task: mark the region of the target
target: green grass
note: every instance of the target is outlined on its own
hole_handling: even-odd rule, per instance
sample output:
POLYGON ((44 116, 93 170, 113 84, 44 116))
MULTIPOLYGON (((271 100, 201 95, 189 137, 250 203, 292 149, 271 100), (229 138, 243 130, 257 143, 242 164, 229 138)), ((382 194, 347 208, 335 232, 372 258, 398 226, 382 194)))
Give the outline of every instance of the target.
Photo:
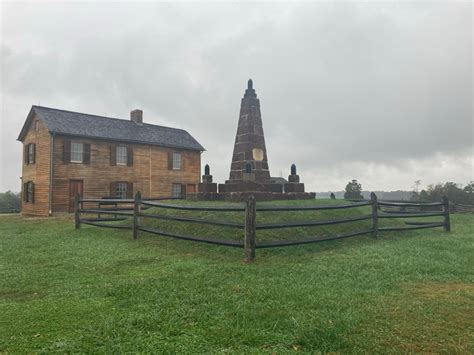
MULTIPOLYGON (((242 250, 169 239, 144 233, 134 242, 129 231, 84 226, 76 231, 70 218, 24 218, 13 216, 0 216, 0 352, 18 353, 31 352, 221 352, 242 353, 331 352, 354 353, 366 352, 389 353, 411 352, 472 353, 474 349, 473 215, 452 215, 452 233, 445 233, 441 228, 399 233, 384 233, 376 241, 369 236, 292 247, 258 250, 256 262, 244 264, 242 250)), ((363 222, 338 226, 257 232, 258 240, 295 238, 346 231, 365 226, 363 222)), ((191 234, 230 239, 242 238, 242 231, 184 223, 158 222, 160 228, 191 234)), ((311 216, 323 219, 367 213, 368 209, 360 208, 356 210, 284 213, 280 214, 259 213, 258 222, 307 219, 311 216)), ((242 216, 224 212, 219 219, 242 220, 242 216)), ((207 217, 206 213, 182 212, 189 215, 207 217)), ((384 220, 385 225, 404 222, 384 220)), ((341 202, 323 200, 324 204, 341 202)))
MULTIPOLYGON (((305 239, 305 237, 324 236, 358 230, 370 230, 372 223, 370 219, 351 223, 326 226, 304 227, 258 230, 258 241, 305 239)), ((179 233, 197 235, 210 238, 243 241, 243 231, 239 229, 205 224, 191 224, 173 221, 150 219, 145 218, 141 220, 141 225, 179 233)), ((325 220, 340 218, 354 217, 371 214, 371 205, 362 207, 338 210, 329 210, 278 212, 270 211, 258 212, 257 223, 266 223, 292 221, 325 220)), ((164 215, 200 218, 201 219, 220 220, 244 223, 244 212, 221 212, 187 211, 153 208, 143 212, 148 214, 153 213, 164 215)), ((341 200, 327 200, 282 201, 268 202, 261 202, 258 206, 279 205, 292 206, 301 205, 305 206, 318 205, 344 205, 348 203, 341 200)), ((194 204, 208 206, 245 206, 237 203, 207 202, 199 202, 194 204)), ((390 220, 380 219, 379 226, 404 226, 402 221, 395 219, 390 220)), ((182 205, 190 202, 177 200, 167 203, 182 205)), ((433 220, 443 221, 440 217, 422 219, 428 221, 433 220)), ((131 220, 119 224, 131 225, 131 220)))

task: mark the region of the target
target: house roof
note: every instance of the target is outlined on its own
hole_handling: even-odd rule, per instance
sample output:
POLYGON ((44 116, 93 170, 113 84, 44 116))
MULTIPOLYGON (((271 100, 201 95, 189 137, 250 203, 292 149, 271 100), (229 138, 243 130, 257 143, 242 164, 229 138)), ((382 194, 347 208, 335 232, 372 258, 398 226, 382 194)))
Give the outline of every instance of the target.
POLYGON ((27 119, 17 140, 22 141, 32 120, 36 116, 43 120, 49 131, 53 133, 66 135, 108 140, 121 141, 132 143, 138 143, 162 146, 202 151, 206 150, 185 130, 144 123, 138 124, 128 119, 119 119, 63 110, 33 105, 27 119))

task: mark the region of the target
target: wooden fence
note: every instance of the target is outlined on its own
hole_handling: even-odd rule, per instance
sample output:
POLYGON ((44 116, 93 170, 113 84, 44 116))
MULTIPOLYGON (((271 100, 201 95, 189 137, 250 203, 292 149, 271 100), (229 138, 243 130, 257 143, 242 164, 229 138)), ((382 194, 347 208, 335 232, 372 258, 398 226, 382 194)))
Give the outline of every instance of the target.
POLYGON ((196 206, 165 203, 159 200, 167 200, 171 198, 152 199, 142 199, 139 191, 133 199, 108 199, 109 203, 117 204, 115 208, 102 209, 96 208, 84 208, 84 204, 99 204, 104 201, 100 199, 81 199, 80 194, 75 197, 75 226, 78 230, 82 224, 87 224, 102 227, 125 229, 132 230, 133 239, 137 239, 140 232, 146 232, 161 236, 231 247, 243 248, 246 262, 252 261, 255 257, 255 250, 259 248, 279 247, 328 241, 370 234, 376 239, 379 232, 400 231, 429 228, 444 227, 445 231, 450 231, 450 211, 448 198, 444 197, 442 202, 430 203, 394 202, 379 201, 373 192, 370 200, 342 205, 314 206, 256 206, 255 196, 250 196, 245 205, 233 206, 196 206), (323 237, 318 236, 295 240, 257 241, 257 230, 333 225, 364 220, 371 220, 371 228, 323 237), (243 230, 243 241, 237 241, 185 235, 156 228, 147 227, 140 223, 140 219, 150 219, 167 220, 229 227, 243 230), (292 211, 342 210, 363 207, 371 205, 371 213, 359 216, 326 220, 316 220, 270 223, 257 223, 257 213, 266 211, 276 213, 292 211), (165 215, 158 213, 143 213, 144 208, 193 211, 245 213, 245 223, 238 223, 212 219, 165 215), (443 222, 404 222, 408 226, 400 227, 379 227, 379 219, 428 217, 443 216, 443 222), (106 224, 110 221, 126 220, 131 218, 133 225, 116 225, 106 224), (405 211, 389 212, 392 207, 404 207, 405 211), (83 214, 97 214, 98 218, 81 218, 83 214), (102 215, 114 216, 111 218, 101 218, 102 215), (128 207, 117 207, 122 204, 128 207))
POLYGON ((452 204, 451 207, 451 212, 460 213, 474 213, 474 205, 460 204, 452 204))
POLYGON ((15 214, 20 212, 20 209, 18 208, 14 208, 7 207, 3 208, 0 208, 0 214, 15 214))

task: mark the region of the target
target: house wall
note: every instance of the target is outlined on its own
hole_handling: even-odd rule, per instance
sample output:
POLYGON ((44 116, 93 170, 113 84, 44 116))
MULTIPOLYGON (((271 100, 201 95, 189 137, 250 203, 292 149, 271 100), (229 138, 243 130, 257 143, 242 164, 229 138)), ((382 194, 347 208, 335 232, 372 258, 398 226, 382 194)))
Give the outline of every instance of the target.
POLYGON ((120 181, 133 183, 133 194, 140 191, 143 197, 171 197, 173 183, 197 185, 200 180, 201 160, 201 152, 135 144, 126 144, 118 142, 57 136, 54 140, 54 154, 52 208, 53 212, 67 212, 69 208, 69 188, 70 180, 83 180, 83 198, 100 198, 111 195, 110 186, 112 182, 120 181), (63 145, 65 140, 69 140, 84 143, 89 143, 91 152, 89 164, 79 163, 63 163, 63 145), (133 151, 133 166, 110 165, 110 145, 122 145, 132 147, 133 151), (168 170, 168 152, 178 152, 182 154, 183 170, 168 170))
POLYGON ((35 117, 30 126, 23 141, 22 170, 22 182, 21 186, 22 190, 22 214, 29 215, 38 215, 47 216, 49 211, 50 166, 50 141, 51 137, 49 131, 42 121, 35 117), (31 181, 35 184, 34 198, 34 202, 24 202, 24 183, 31 181), (25 164, 25 151, 30 143, 36 144, 35 164, 25 164), (37 130, 35 130, 35 121, 37 121, 37 130))

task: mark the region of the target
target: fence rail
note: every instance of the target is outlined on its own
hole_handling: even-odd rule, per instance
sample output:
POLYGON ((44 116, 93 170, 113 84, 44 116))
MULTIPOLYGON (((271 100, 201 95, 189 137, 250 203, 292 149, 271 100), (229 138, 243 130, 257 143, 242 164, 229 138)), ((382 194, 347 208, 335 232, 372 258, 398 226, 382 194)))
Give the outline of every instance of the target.
POLYGON ((402 231, 430 228, 444 227, 445 231, 450 231, 450 211, 448 198, 444 197, 442 202, 429 203, 397 202, 378 201, 376 195, 372 192, 370 200, 343 205, 315 206, 256 206, 255 196, 250 196, 245 205, 233 206, 195 206, 158 202, 174 198, 142 199, 139 191, 133 199, 107 199, 109 205, 106 209, 100 208, 83 208, 83 203, 97 203, 99 207, 103 199, 83 199, 78 194, 75 199, 75 225, 77 229, 83 224, 109 228, 127 229, 132 231, 133 239, 138 239, 140 231, 171 238, 232 247, 243 248, 246 262, 252 261, 255 257, 255 249, 278 247, 322 242, 347 238, 370 234, 376 239, 379 232, 402 231), (371 219, 371 228, 332 235, 317 236, 294 240, 256 241, 256 230, 321 226, 357 222, 371 219), (139 222, 145 219, 169 220, 181 222, 222 226, 244 230, 243 241, 227 240, 197 236, 192 236, 145 226, 139 222), (268 223, 256 223, 257 212, 264 212, 305 211, 342 210, 364 206, 371 206, 371 213, 358 216, 328 220, 315 220, 268 223), (245 223, 239 223, 203 218, 196 218, 180 216, 172 216, 156 213, 143 213, 142 210, 153 207, 162 209, 188 211, 245 213, 245 223), (442 222, 425 221, 405 222, 407 226, 401 227, 378 227, 379 219, 402 218, 437 217, 444 217, 442 222), (391 207, 415 208, 418 210, 402 211, 390 211, 391 207), (107 224, 112 221, 127 221, 132 216, 132 224, 107 224), (82 214, 97 214, 98 218, 82 217, 82 214), (442 207, 442 210, 430 211, 426 209, 442 207), (115 216, 108 218, 101 218, 101 214, 115 216), (118 207, 125 204, 129 207, 118 207), (380 207, 389 207, 387 210, 380 207))
POLYGON ((474 205, 458 204, 453 204, 452 207, 452 212, 463 213, 474 213, 474 205))
POLYGON ((6 214, 19 213, 20 211, 20 209, 18 208, 0 208, 0 214, 6 214))

